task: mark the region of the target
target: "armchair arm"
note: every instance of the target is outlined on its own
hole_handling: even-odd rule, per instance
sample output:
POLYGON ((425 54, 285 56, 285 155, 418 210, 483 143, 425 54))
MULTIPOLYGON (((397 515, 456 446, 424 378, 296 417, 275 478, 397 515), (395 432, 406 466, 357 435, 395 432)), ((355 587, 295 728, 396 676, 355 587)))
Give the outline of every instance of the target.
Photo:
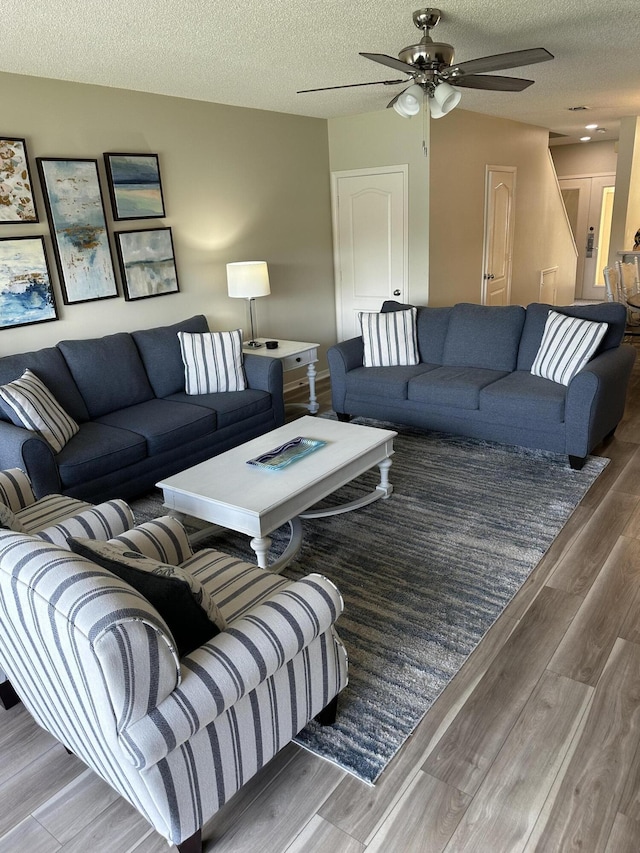
POLYGON ((580 457, 584 457, 608 434, 616 427, 623 415, 628 383, 636 355, 634 347, 627 345, 622 345, 617 348, 605 351, 591 361, 576 375, 568 386, 565 415, 566 429, 566 453, 580 457))
POLYGON ((244 353, 243 358, 243 364, 249 388, 266 391, 271 394, 274 411, 276 415, 276 422, 278 426, 284 423, 283 369, 280 359, 244 353))
POLYGON ((350 370, 363 366, 364 350, 362 337, 357 337, 339 343, 329 348, 327 356, 330 371, 332 395, 332 405, 335 412, 346 413, 345 403, 346 395, 346 375, 350 370))
POLYGON ((18 468, 14 468, 0 471, 0 501, 10 508, 12 511, 17 512, 35 503, 36 499, 31 486, 31 483, 24 471, 18 468))
POLYGON ((20 468, 26 473, 30 480, 33 491, 37 499, 47 494, 61 493, 61 484, 57 467, 52 449, 46 441, 34 432, 5 421, 0 421, 0 469, 20 468))
POLYGON ((251 610, 206 644, 182 659, 182 680, 177 688, 146 715, 122 730, 120 734, 121 743, 133 763, 139 768, 152 766, 213 721, 291 660, 303 649, 332 626, 342 611, 343 603, 340 594, 332 582, 318 574, 312 574, 275 593, 251 610))
POLYGON ((126 531, 134 525, 133 513, 128 504, 118 498, 85 510, 43 530, 33 534, 45 541, 58 545, 68 550, 67 540, 71 537, 77 537, 101 540, 108 540, 126 531))

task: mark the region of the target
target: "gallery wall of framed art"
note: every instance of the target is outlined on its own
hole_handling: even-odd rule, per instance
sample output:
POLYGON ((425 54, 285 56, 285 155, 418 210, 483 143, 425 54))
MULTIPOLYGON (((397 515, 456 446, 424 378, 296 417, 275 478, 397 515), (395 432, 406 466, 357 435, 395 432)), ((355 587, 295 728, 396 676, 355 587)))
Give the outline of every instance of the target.
MULTIPOLYGON (((60 319, 47 253, 50 239, 62 300, 66 306, 123 296, 126 302, 179 292, 172 233, 168 226, 135 230, 109 231, 98 158, 36 157, 36 173, 39 177, 49 228, 49 235, 4 235, 1 226, 40 223, 25 138, 0 135, 0 330, 60 319), (121 295, 117 284, 116 268, 121 280, 121 295), (112 245, 119 263, 115 268, 112 245)), ((103 159, 113 223, 160 219, 166 216, 158 154, 152 153, 120 153, 104 152, 103 159)))

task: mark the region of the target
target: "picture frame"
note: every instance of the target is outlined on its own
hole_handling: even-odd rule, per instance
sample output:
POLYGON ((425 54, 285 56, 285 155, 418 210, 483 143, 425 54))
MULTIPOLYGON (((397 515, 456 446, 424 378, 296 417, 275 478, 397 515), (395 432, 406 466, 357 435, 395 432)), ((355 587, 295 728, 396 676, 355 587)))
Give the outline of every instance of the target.
POLYGON ((94 159, 36 158, 50 226, 54 253, 65 304, 74 304, 119 296, 106 222, 104 204, 98 174, 98 162, 94 159))
POLYGON ((134 219, 149 219, 166 217, 158 154, 142 154, 110 153, 103 154, 114 220, 118 221, 134 219))
POLYGON ((0 237, 0 329, 15 328, 59 319, 45 247, 44 238, 40 236, 20 236, 16 237, 0 237))
POLYGON ((131 301, 179 292, 179 286, 173 246, 171 227, 163 228, 116 232, 116 244, 125 300, 131 301))
POLYGON ((26 143, 25 139, 5 136, 0 136, 0 224, 25 224, 34 223, 39 221, 28 159, 26 143))

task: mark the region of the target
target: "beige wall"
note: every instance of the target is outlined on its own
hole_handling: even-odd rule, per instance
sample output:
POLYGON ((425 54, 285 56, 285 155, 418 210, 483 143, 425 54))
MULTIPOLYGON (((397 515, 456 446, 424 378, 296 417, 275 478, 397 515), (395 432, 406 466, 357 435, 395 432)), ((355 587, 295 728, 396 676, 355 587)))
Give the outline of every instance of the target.
POLYGON ((330 165, 333 172, 374 166, 408 164, 410 217, 409 252, 410 301, 417 304, 448 305, 461 301, 480 302, 481 296, 485 174, 486 165, 517 166, 516 207, 512 302, 524 304, 538 300, 540 271, 558 264, 559 303, 573 300, 575 269, 575 252, 548 152, 548 133, 544 129, 457 109, 442 119, 430 122, 430 181, 422 146, 424 127, 420 118, 402 119, 392 110, 329 120, 330 165))
MULTIPOLYGON (((272 295, 256 301, 259 332, 268 336, 318 342, 326 347, 335 341, 334 289, 331 233, 329 165, 326 121, 142 93, 0 73, 0 98, 3 133, 26 138, 36 185, 35 156, 97 158, 103 177, 103 151, 159 154, 167 219, 115 223, 116 230, 168 225, 172 228, 181 293, 127 303, 122 297, 65 307, 56 281, 60 321, 0 331, 0 355, 50 345, 62 339, 86 337, 168 323, 204 312, 212 329, 246 328, 246 302, 227 297, 225 264, 231 261, 257 259, 269 262, 272 295)), ((21 226, 0 225, 0 237, 48 234, 44 205, 38 189, 37 200, 41 223, 21 226)), ((103 181, 103 190, 110 231, 111 226, 109 198, 103 181)), ((55 276, 54 255, 47 237, 49 259, 55 276)))
POLYGON ((428 161, 423 152, 422 144, 424 127, 421 115, 404 120, 393 109, 332 119, 328 121, 330 162, 331 171, 346 171, 381 166, 394 166, 408 164, 409 196, 409 249, 408 272, 409 285, 408 300, 416 304, 427 304, 429 297, 428 285, 429 243, 428 161))
POLYGON ((481 302, 485 182, 486 165, 517 167, 515 224, 511 303, 524 305, 539 299, 540 271, 558 265, 559 305, 573 300, 575 273, 575 251, 548 152, 548 132, 541 128, 457 109, 444 118, 433 122, 431 132, 430 305, 449 305, 460 301, 481 302))
POLYGON ((559 178, 570 176, 574 177, 581 176, 588 176, 611 173, 615 174, 617 163, 616 143, 612 141, 582 143, 563 145, 554 145, 550 149, 559 178))

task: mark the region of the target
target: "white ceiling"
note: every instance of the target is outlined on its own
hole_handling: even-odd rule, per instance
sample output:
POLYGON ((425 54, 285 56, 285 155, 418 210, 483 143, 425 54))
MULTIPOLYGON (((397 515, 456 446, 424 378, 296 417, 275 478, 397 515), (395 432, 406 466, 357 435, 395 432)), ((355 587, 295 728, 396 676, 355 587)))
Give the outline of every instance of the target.
MULTIPOLYGON (((2 16, 0 70, 324 118, 380 110, 402 87, 374 86, 297 95, 298 89, 399 78, 403 75, 358 56, 359 50, 397 55, 402 48, 418 41, 422 34, 412 24, 412 12, 420 6, 416 0, 323 0, 312 7, 299 0, 50 0, 26 0, 2 16)), ((546 127, 574 143, 591 121, 608 130, 593 140, 617 139, 620 117, 640 114, 640 17, 637 0, 528 0, 442 0, 442 20, 432 32, 434 40, 453 44, 458 62, 496 53, 543 46, 555 56, 554 61, 498 73, 535 79, 535 85, 520 93, 486 92, 464 89, 460 108, 546 127), (570 113, 569 106, 589 106, 589 112, 570 113)))

